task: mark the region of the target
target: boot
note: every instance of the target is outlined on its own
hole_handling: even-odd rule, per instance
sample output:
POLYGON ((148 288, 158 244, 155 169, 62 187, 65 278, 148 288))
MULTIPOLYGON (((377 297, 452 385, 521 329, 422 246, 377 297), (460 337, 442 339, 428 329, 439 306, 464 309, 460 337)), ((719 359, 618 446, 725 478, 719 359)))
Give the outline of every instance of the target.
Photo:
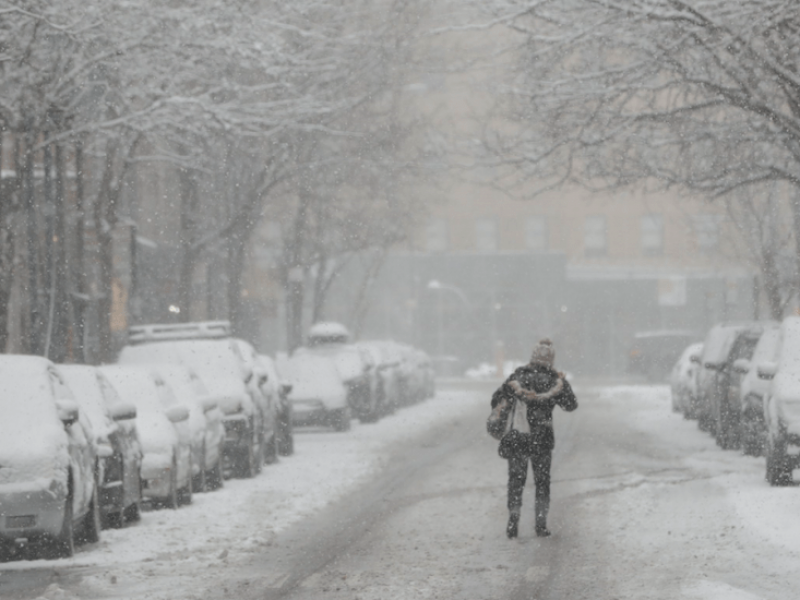
POLYGON ((546 518, 538 514, 536 520, 535 530, 537 537, 547 537, 551 535, 551 532, 547 529, 546 522, 546 518))
POLYGON ((551 533, 547 528, 546 526, 538 526, 537 524, 536 529, 536 536, 539 537, 547 537, 551 535, 551 533))
POLYGON ((509 515, 509 518, 506 530, 507 537, 510 539, 516 538, 518 534, 518 527, 520 516, 519 512, 515 512, 511 511, 509 515))

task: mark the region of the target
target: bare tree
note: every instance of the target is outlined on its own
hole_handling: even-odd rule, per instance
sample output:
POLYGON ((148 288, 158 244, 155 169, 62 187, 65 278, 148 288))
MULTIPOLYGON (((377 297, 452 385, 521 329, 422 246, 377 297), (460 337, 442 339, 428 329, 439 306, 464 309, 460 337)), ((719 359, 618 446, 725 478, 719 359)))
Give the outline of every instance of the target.
MULTIPOLYGON (((502 48, 517 55, 516 69, 502 87, 512 121, 486 137, 505 169, 505 186, 525 186, 529 194, 570 183, 596 188, 625 186, 645 181, 717 198, 743 188, 753 197, 766 194, 762 182, 785 181, 793 189, 782 210, 793 219, 796 260, 800 266, 800 205, 797 201, 800 173, 800 49, 794 41, 800 21, 800 6, 787 0, 725 2, 718 0, 633 0, 622 2, 591 0, 494 0, 481 6, 492 13, 485 27, 509 27, 514 46, 502 48)), ((769 262, 759 261, 765 279, 770 279, 769 262)), ((771 310, 778 310, 779 303, 770 301, 771 310)))

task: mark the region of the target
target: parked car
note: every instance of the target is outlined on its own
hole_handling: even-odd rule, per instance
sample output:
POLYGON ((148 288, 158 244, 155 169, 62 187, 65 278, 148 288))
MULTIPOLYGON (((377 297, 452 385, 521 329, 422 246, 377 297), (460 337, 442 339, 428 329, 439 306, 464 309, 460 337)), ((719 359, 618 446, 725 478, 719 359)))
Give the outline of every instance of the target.
POLYGON ((734 398, 730 388, 733 374, 732 367, 735 360, 742 358, 750 358, 766 323, 755 322, 723 323, 714 326, 706 336, 701 359, 702 367, 698 379, 698 393, 697 412, 698 424, 701 429, 712 432, 721 448, 731 448, 735 446, 735 432, 737 426, 734 415, 738 415, 739 395, 734 398))
POLYGON ((337 431, 348 431, 351 426, 351 416, 347 389, 334 363, 329 357, 312 354, 295 354, 279 361, 278 365, 281 376, 292 384, 292 389, 288 397, 292 403, 292 416, 294 425, 330 425, 337 431))
POLYGON ((686 330, 659 330, 655 331, 644 331, 634 334, 629 351, 628 373, 643 375, 651 382, 661 382, 666 380, 670 373, 673 366, 685 348, 690 344, 698 341, 698 337, 694 332, 686 330))
POLYGON ((207 389, 194 371, 181 365, 168 364, 155 367, 175 395, 179 403, 188 407, 189 411, 188 422, 191 434, 193 493, 216 489, 223 487, 223 450, 225 438, 225 431, 222 422, 222 416, 217 400, 210 395, 207 389))
POLYGON ((339 374, 347 389, 349 406, 353 416, 364 422, 372 422, 379 418, 378 398, 374 394, 375 382, 370 379, 375 376, 369 367, 370 357, 357 345, 350 343, 350 333, 342 324, 331 322, 320 322, 310 328, 306 346, 296 349, 295 354, 312 354, 329 358, 333 361, 339 374))
POLYGON ((91 425, 80 409, 63 377, 49 360, 40 357, 4 355, 0 357, 0 501, 0 561, 17 557, 20 542, 26 542, 39 554, 48 557, 68 557, 73 555, 76 542, 95 542, 99 540, 101 526, 98 485, 95 475, 97 468, 97 450, 91 425))
POLYGON ((150 367, 108 365, 100 368, 123 401, 133 403, 137 409, 136 423, 143 454, 141 470, 143 498, 155 504, 174 509, 183 504, 189 504, 192 500, 192 471, 191 436, 188 425, 189 409, 179 404, 174 394, 159 375, 150 367))
POLYGON ((772 485, 786 485, 792 482, 792 471, 800 465, 800 455, 788 452, 790 447, 796 449, 800 447, 800 317, 786 317, 781 325, 775 361, 763 361, 756 366, 758 376, 770 382, 764 400, 764 413, 766 425, 766 479, 772 485))
POLYGON ((194 369, 222 410, 226 438, 224 448, 225 476, 253 477, 260 472, 263 464, 265 430, 257 378, 251 367, 246 364, 237 345, 230 334, 230 325, 226 320, 168 325, 146 325, 129 328, 128 345, 122 348, 118 360, 119 364, 149 364, 154 362, 179 364, 194 369))
POLYGON ((687 346, 673 367, 670 377, 672 407, 673 411, 682 413, 685 418, 691 418, 695 407, 696 383, 696 372, 700 365, 700 359, 702 354, 703 344, 699 342, 687 346))
POLYGON ((141 470, 142 452, 135 423, 136 406, 122 401, 108 380, 96 367, 84 365, 60 365, 58 369, 73 392, 81 411, 90 421, 98 447, 107 450, 100 454, 98 469, 100 511, 104 526, 117 528, 122 526, 128 521, 136 521, 140 519, 141 487, 141 470))
POLYGON ((292 420, 292 404, 289 398, 292 387, 291 383, 282 379, 272 357, 265 355, 259 355, 261 367, 268 377, 263 384, 264 392, 272 397, 277 409, 277 421, 278 451, 281 456, 288 456, 294 453, 294 438, 292 420))
POLYGON ((240 339, 232 338, 232 343, 244 367, 246 373, 253 373, 246 382, 250 389, 250 393, 261 415, 262 430, 261 443, 261 457, 266 464, 271 464, 277 462, 279 453, 278 448, 278 415, 279 411, 278 398, 272 394, 267 393, 268 374, 252 345, 240 339))
POLYGON ((377 376, 376 387, 377 403, 381 414, 391 414, 402 404, 402 375, 400 357, 395 348, 386 341, 373 340, 358 342, 359 347, 369 354, 374 365, 373 369, 377 376))
POLYGON ((743 358, 736 360, 733 365, 734 372, 739 376, 733 378, 731 394, 736 397, 738 388, 739 407, 738 424, 738 438, 744 453, 748 455, 759 456, 763 455, 766 439, 766 427, 764 417, 764 399, 769 387, 769 380, 763 379, 758 376, 758 369, 754 366, 767 361, 775 361, 777 357, 778 345, 780 338, 780 326, 777 322, 766 326, 754 350, 751 360, 743 358))

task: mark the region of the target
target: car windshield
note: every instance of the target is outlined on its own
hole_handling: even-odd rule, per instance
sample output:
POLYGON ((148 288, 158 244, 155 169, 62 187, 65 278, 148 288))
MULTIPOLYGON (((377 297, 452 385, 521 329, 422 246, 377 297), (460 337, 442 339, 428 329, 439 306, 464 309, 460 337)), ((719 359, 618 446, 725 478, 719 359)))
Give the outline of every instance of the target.
POLYGON ((124 347, 118 360, 122 364, 150 364, 154 362, 181 364, 194 370, 211 393, 220 396, 238 395, 245 393, 242 366, 233 347, 232 341, 227 340, 187 340, 158 342, 124 347))

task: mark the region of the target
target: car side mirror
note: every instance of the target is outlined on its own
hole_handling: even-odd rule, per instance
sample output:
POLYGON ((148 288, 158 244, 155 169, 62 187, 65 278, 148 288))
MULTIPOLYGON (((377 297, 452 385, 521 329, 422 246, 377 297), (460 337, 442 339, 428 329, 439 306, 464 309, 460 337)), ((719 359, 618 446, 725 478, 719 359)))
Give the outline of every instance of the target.
POLYGON ((71 425, 77 421, 79 417, 79 407, 75 401, 68 399, 56 400, 56 406, 59 418, 64 425, 71 425))
POLYGON ((282 383, 281 386, 281 393, 285 395, 286 395, 290 394, 293 389, 293 384, 289 383, 282 383))
POLYGON ((189 411, 187 407, 180 405, 182 406, 174 406, 169 408, 164 411, 168 419, 173 423, 177 423, 185 421, 189 418, 189 411))
POLYGON ((105 442, 97 442, 97 456, 100 458, 109 458, 113 456, 114 452, 112 447, 109 443, 104 441, 105 442))
POLYGON ((759 378, 765 380, 772 380, 777 372, 778 367, 776 363, 769 361, 758 364, 757 372, 759 378))
POLYGON ((123 420, 135 419, 137 415, 137 411, 136 406, 131 403, 123 402, 117 402, 109 408, 109 413, 112 419, 116 421, 123 420))
POLYGON ((733 369, 735 373, 741 374, 745 374, 749 372, 751 367, 749 360, 741 358, 734 361, 733 365, 733 369))
POLYGON ((199 403, 202 408, 203 412, 206 413, 217 408, 219 404, 217 400, 211 396, 208 396, 200 398, 199 403))
POLYGON ((701 362, 701 357, 698 355, 691 355, 689 359, 690 362, 696 364, 700 364, 701 362))

